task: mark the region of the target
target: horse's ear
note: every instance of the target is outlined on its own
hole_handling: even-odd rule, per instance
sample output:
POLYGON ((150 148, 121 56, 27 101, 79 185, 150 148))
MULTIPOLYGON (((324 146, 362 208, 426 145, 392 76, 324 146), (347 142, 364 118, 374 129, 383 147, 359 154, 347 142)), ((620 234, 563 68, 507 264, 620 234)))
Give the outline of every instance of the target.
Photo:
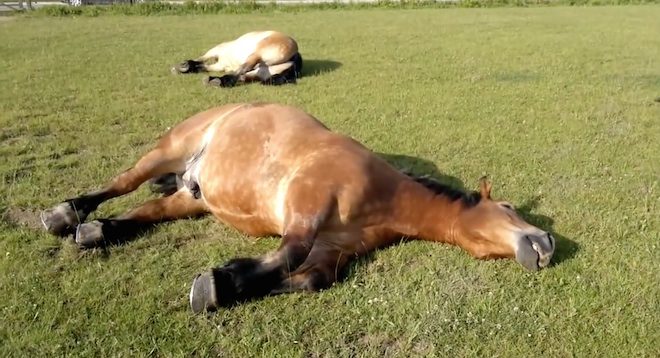
POLYGON ((487 176, 482 176, 479 181, 480 187, 480 193, 482 198, 485 199, 491 199, 491 195, 492 183, 488 180, 487 176))

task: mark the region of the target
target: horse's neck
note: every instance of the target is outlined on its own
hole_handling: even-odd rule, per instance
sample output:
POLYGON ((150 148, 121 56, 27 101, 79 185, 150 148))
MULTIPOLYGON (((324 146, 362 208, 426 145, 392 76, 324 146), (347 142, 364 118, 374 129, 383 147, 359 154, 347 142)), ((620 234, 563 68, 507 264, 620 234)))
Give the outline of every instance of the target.
POLYGON ((405 180, 399 187, 393 199, 393 208, 391 221, 393 225, 392 229, 404 236, 426 240, 452 243, 455 239, 452 230, 461 209, 459 201, 453 201, 443 195, 435 193, 422 185, 411 180, 405 180))

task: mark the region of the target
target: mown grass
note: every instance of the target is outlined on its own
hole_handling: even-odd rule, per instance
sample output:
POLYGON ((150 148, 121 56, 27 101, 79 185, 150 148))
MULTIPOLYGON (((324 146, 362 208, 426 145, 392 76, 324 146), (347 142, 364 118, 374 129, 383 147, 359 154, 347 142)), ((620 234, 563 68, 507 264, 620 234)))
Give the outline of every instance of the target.
MULTIPOLYGON (((86 355, 239 356, 659 356, 660 329, 658 279, 660 140, 660 55, 660 7, 580 8, 322 11, 178 17, 19 18, 0 23, 0 208, 4 214, 0 226, 0 356, 86 355), (353 136, 393 161, 473 189, 480 175, 489 174, 495 183, 494 194, 515 203, 530 221, 556 233, 559 245, 553 267, 531 274, 512 261, 478 262, 457 248, 414 241, 383 250, 353 265, 346 280, 323 293, 282 295, 248 303, 207 317, 190 315, 186 299, 192 275, 239 255, 257 255, 277 247, 277 240, 249 238, 208 218, 167 224, 133 242, 104 250, 79 251, 72 242, 48 236, 34 222, 34 212, 84 191, 93 189, 134 162, 167 127, 198 111, 226 102, 267 100, 299 105, 337 131, 353 136), (201 76, 171 76, 169 65, 198 54, 218 42, 261 27, 279 29, 297 37, 306 62, 305 76, 297 85, 276 88, 250 85, 224 90, 202 87, 201 76)), ((99 217, 118 213, 148 198, 148 190, 103 205, 99 217)))
POLYGON ((137 4, 121 4, 73 7, 67 6, 48 6, 39 8, 29 14, 33 16, 90 16, 113 15, 138 15, 142 16, 165 15, 231 14, 264 13, 296 13, 312 10, 342 10, 391 9, 395 10, 408 9, 474 8, 513 7, 581 6, 625 5, 638 4, 658 4, 660 0, 458 0, 454 1, 432 0, 380 0, 372 3, 360 2, 354 2, 344 3, 340 2, 284 4, 268 3, 261 3, 251 0, 228 1, 220 0, 208 0, 206 1, 187 1, 182 4, 176 4, 157 1, 148 1, 137 4))

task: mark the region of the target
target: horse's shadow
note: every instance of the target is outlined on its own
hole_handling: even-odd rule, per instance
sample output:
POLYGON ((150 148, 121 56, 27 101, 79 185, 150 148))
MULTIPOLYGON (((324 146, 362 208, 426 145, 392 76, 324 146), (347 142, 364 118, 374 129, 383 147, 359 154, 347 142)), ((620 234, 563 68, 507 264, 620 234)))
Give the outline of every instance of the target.
POLYGON ((553 227, 554 221, 553 219, 547 216, 531 212, 538 207, 540 197, 536 196, 527 200, 521 205, 516 205, 516 210, 521 217, 527 222, 548 232, 555 238, 556 246, 552 261, 552 266, 557 265, 566 260, 572 259, 579 250, 579 245, 574 241, 556 232, 553 227))
POLYGON ((342 63, 330 60, 321 60, 313 59, 311 60, 303 59, 302 77, 312 77, 324 74, 325 73, 333 71, 341 67, 342 63))

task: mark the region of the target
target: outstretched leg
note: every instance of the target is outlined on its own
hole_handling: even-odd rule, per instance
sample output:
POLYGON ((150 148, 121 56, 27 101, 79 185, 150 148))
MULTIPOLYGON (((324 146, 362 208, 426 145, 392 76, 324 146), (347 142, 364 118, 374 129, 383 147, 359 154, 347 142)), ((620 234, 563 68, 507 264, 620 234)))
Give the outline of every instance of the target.
POLYGON ((258 258, 237 258, 231 260, 221 267, 217 267, 197 276, 194 280, 191 289, 189 298, 191 307, 194 313, 199 313, 205 310, 213 311, 220 307, 227 307, 239 302, 265 296, 273 290, 278 288, 287 275, 303 263, 310 252, 316 233, 314 228, 301 228, 301 231, 291 231, 284 235, 282 244, 278 250, 258 258))
MULTIPOLYGON (((238 69, 233 73, 228 73, 224 75, 219 77, 215 76, 210 76, 204 80, 207 85, 219 87, 231 87, 235 86, 239 82, 245 82, 246 80, 245 74, 251 71, 255 71, 255 67, 265 66, 262 61, 261 57, 257 54, 252 54, 246 59, 244 63, 240 65, 238 69)), ((209 68, 212 69, 212 66, 209 68)))
POLYGON ((50 209, 44 210, 41 214, 42 223, 49 232, 56 235, 63 236, 73 233, 76 227, 85 220, 87 216, 97 208, 102 202, 134 191, 143 183, 151 178, 172 172, 183 172, 185 165, 181 158, 174 157, 163 148, 158 148, 151 151, 139 160, 134 167, 115 177, 104 189, 67 200, 50 209))
POLYGON ((287 254, 280 250, 276 253, 257 259, 249 258, 233 259, 223 266, 197 276, 193 282, 189 296, 191 308, 195 314, 205 311, 213 311, 221 307, 227 307, 239 302, 271 295, 303 291, 310 292, 316 292, 329 287, 338 280, 346 265, 354 255, 348 254, 335 249, 326 249, 315 246, 301 264, 300 259, 303 255, 298 256, 287 254))
POLYGON ((285 205, 288 209, 285 215, 282 243, 277 251, 259 258, 240 258, 231 260, 226 264, 199 275, 194 279, 190 293, 190 304, 193 312, 199 313, 205 310, 212 311, 224 306, 230 306, 238 302, 244 301, 265 296, 280 288, 283 281, 307 259, 314 246, 318 228, 323 224, 332 204, 331 192, 316 188, 317 193, 329 193, 325 196, 320 194, 310 199, 309 195, 310 189, 309 185, 291 183, 285 205), (295 203, 305 203, 297 207, 295 203))
POLYGON ((118 242, 130 239, 146 229, 158 223, 168 221, 199 216, 209 212, 202 199, 196 199, 188 189, 182 188, 172 195, 148 201, 140 206, 119 217, 110 219, 100 219, 79 225, 76 231, 75 239, 77 244, 86 248, 98 246, 111 242, 118 242))

